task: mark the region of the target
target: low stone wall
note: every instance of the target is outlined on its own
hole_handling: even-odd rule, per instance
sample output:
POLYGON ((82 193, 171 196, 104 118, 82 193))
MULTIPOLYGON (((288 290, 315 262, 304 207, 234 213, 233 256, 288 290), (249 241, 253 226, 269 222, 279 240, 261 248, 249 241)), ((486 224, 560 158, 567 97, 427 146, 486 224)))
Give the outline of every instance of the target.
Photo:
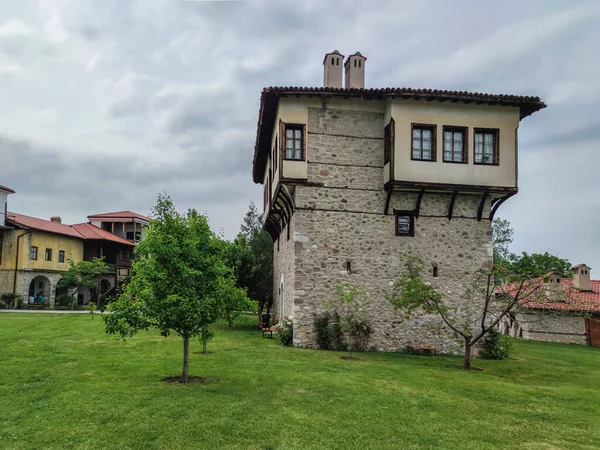
POLYGON ((586 337, 585 318, 580 316, 573 316, 562 314, 541 314, 527 314, 519 315, 518 320, 519 324, 522 329, 522 337, 526 339, 547 342, 566 343, 579 344, 586 345, 586 337))

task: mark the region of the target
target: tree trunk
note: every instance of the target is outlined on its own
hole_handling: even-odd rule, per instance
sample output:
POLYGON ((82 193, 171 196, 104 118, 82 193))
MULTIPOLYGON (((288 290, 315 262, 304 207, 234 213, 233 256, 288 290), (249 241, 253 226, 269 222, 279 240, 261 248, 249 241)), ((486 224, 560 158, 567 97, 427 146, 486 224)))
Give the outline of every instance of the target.
POLYGON ((187 383, 188 381, 188 366, 189 344, 189 337, 187 336, 183 336, 184 350, 183 360, 183 364, 181 380, 182 383, 187 383))
POLYGON ((203 342, 203 348, 202 352, 203 354, 207 354, 207 343, 205 342, 203 342))
POLYGON ((470 338, 465 337, 464 339, 465 343, 464 354, 464 360, 463 369, 466 370, 471 370, 471 346, 472 346, 470 338))

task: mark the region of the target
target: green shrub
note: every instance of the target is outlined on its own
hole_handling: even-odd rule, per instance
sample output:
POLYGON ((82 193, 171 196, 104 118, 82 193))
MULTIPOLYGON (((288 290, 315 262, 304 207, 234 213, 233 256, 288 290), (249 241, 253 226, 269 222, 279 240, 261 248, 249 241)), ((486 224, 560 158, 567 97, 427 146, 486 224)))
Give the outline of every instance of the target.
POLYGON ((22 298, 18 298, 16 301, 16 306, 15 304, 16 309, 20 310, 25 309, 25 303, 22 298))
POLYGON ((317 343, 320 349, 329 350, 346 350, 346 345, 344 339, 342 328, 340 324, 339 315, 333 311, 326 311, 314 319, 314 329, 317 336, 317 343))
POLYGON ((282 345, 290 347, 293 346, 293 324, 292 319, 288 317, 284 317, 276 326, 276 331, 278 335, 279 340, 282 345))
POLYGON ((68 307, 72 307, 75 302, 75 298, 72 296, 68 294, 64 294, 57 297, 55 302, 56 306, 68 307))
POLYGON ((0 309, 6 309, 8 308, 8 304, 5 301, 1 300, 0 301, 0 309))
POLYGON ((18 294, 10 293, 4 293, 0 295, 0 301, 1 301, 6 304, 5 308, 9 308, 10 309, 16 306, 18 300, 20 296, 18 294))
POLYGON ((488 333, 484 341, 483 349, 479 355, 482 359, 499 360, 507 359, 512 348, 512 343, 509 336, 503 335, 495 329, 491 329, 488 333))

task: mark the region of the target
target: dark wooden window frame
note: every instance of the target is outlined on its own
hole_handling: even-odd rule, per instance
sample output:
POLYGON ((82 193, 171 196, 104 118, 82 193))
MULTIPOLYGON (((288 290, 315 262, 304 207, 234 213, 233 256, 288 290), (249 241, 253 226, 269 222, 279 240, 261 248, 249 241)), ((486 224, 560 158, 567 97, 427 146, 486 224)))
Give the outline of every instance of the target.
POLYGON ((59 250, 58 257, 58 263, 64 263, 65 261, 65 251, 63 250, 59 250))
POLYGON ((500 164, 499 157, 499 140, 500 130, 496 128, 474 128, 473 141, 473 163, 477 165, 493 165, 497 166, 500 164), (477 162, 476 157, 476 138, 477 134, 494 134, 493 160, 491 163, 483 162, 477 162))
POLYGON ((38 258, 38 247, 36 246, 31 246, 30 251, 30 260, 37 260, 38 258))
POLYGON ((412 210, 394 210, 394 218, 395 236, 406 236, 410 237, 414 236, 414 226, 415 212, 412 210), (409 229, 408 233, 404 232, 400 232, 398 228, 398 216, 409 216, 409 229))
MULTIPOLYGON (((410 147, 411 160, 417 161, 432 162, 437 162, 437 124, 412 123, 411 126, 410 140, 409 149, 410 147), (432 134, 431 149, 431 159, 415 158, 413 151, 413 135, 415 128, 420 129, 426 129, 430 130, 432 134)), ((421 155, 423 154, 422 147, 422 134, 421 137, 421 155)))
MULTIPOLYGON (((458 126, 443 126, 442 137, 442 144, 441 148, 442 156, 442 161, 445 163, 468 164, 468 151, 469 147, 468 142, 468 127, 458 126), (458 161, 448 160, 445 159, 445 132, 462 132, 463 136, 462 155, 462 161, 458 161)), ((454 154, 454 150, 452 147, 452 154, 454 154)))
POLYGON ((46 248, 45 253, 45 261, 52 261, 52 249, 50 248, 46 248))
POLYGON ((294 124, 284 123, 283 129, 284 129, 283 137, 280 138, 283 152, 283 159, 287 161, 306 161, 306 139, 305 132, 306 128, 304 124, 294 124), (301 146, 301 159, 291 158, 287 158, 287 130, 301 130, 301 146))

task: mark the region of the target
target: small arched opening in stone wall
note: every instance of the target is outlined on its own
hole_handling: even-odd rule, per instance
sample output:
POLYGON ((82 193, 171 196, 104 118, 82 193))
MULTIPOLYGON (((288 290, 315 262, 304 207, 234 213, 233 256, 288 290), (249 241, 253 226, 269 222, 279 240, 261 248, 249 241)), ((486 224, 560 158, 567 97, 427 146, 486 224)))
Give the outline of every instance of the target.
POLYGON ((49 304, 51 296, 51 292, 52 288, 50 280, 46 277, 42 275, 38 275, 33 278, 29 284, 28 297, 28 304, 38 303, 45 304, 49 304))

